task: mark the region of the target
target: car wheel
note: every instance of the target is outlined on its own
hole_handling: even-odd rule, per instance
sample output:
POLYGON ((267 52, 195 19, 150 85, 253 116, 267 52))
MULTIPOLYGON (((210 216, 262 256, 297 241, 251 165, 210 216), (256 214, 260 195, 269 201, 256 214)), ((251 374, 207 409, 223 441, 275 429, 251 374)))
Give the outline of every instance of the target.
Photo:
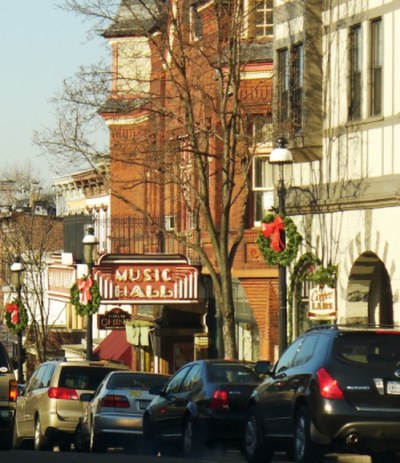
POLYGON ((90 452, 95 453, 102 453, 106 451, 106 446, 104 442, 104 438, 103 440, 101 440, 92 427, 90 431, 90 452))
POLYGON ((79 424, 75 432, 74 439, 75 450, 78 452, 88 452, 89 450, 89 444, 84 438, 82 430, 82 428, 79 424))
POLYGON ((183 425, 182 434, 182 453, 185 458, 189 458, 195 456, 201 456, 204 447, 199 434, 197 430, 196 424, 192 417, 188 416, 184 421, 183 425))
POLYGON ((152 430, 150 419, 148 415, 145 415, 143 421, 143 453, 146 455, 153 456, 157 455, 159 450, 156 439, 152 430))
POLYGON ((323 451, 321 446, 316 444, 311 441, 310 433, 311 419, 307 408, 303 405, 299 410, 296 416, 295 423, 294 444, 293 451, 294 461, 297 463, 322 463, 324 456, 323 451))
POLYGON ((256 411, 256 407, 251 407, 248 412, 245 425, 243 449, 246 458, 249 463, 270 463, 273 457, 273 448, 267 445, 262 431, 258 422, 256 411))
POLYGON ((48 450, 50 447, 50 443, 46 438, 42 432, 40 419, 41 418, 37 417, 35 422, 34 437, 34 448, 36 451, 43 450, 48 450))

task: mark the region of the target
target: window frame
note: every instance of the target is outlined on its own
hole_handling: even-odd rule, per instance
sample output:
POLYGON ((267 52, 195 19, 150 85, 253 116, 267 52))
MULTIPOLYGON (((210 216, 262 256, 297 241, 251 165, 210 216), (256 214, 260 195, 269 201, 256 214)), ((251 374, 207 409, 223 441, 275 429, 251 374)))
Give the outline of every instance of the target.
POLYGON ((256 39, 273 38, 273 13, 274 9, 272 0, 253 0, 253 4, 251 10, 251 20, 253 33, 253 37, 256 39), (258 16, 262 17, 262 21, 257 21, 258 16), (259 29, 263 31, 259 35, 258 33, 259 29))
POLYGON ((253 156, 252 163, 252 189, 254 201, 253 210, 253 220, 254 226, 260 226, 262 219, 265 215, 266 209, 259 205, 260 204, 258 198, 261 198, 262 203, 264 196, 270 196, 270 202, 273 207, 274 201, 275 189, 273 179, 273 170, 269 162, 269 158, 270 154, 263 153, 265 154, 257 154, 253 156), (262 172, 262 177, 266 180, 265 175, 263 175, 265 171, 264 169, 259 169, 256 161, 260 160, 261 158, 270 171, 270 175, 271 184, 267 186, 267 181, 265 181, 264 185, 258 185, 257 179, 260 178, 260 172, 262 172), (260 206, 263 210, 257 211, 260 206))
POLYGON ((362 115, 362 80, 363 76, 362 69, 362 55, 363 51, 362 46, 362 26, 360 22, 359 24, 352 25, 349 32, 349 96, 348 119, 352 121, 361 119, 362 115))
POLYGON ((280 49, 277 51, 278 57, 278 112, 278 120, 280 123, 287 122, 290 116, 289 114, 290 102, 290 69, 289 48, 285 47, 280 49))
POLYGON ((292 119, 295 127, 295 132, 300 132, 303 128, 303 114, 304 70, 304 46, 303 42, 298 42, 291 47, 291 58, 292 66, 290 66, 291 72, 291 89, 292 89, 290 97, 291 113, 292 119))
POLYGON ((383 91, 383 49, 384 51, 383 42, 382 17, 371 19, 369 24, 370 32, 370 106, 370 116, 375 117, 382 115, 383 91))

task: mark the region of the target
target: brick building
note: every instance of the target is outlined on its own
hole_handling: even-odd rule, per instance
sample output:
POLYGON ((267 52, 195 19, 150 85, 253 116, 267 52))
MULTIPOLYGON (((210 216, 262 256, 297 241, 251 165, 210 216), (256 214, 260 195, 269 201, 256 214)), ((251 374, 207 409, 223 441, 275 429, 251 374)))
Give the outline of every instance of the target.
MULTIPOLYGON (((110 130, 111 252, 115 254, 136 253, 166 255, 181 253, 193 264, 215 259, 210 227, 216 227, 216 235, 227 232, 232 244, 243 231, 232 265, 235 310, 234 319, 239 358, 249 360, 264 358, 273 359, 276 354, 278 323, 278 289, 276 268, 267 268, 255 243, 261 219, 266 210, 274 204, 273 186, 268 165, 268 155, 272 147, 272 1, 203 1, 147 2, 131 0, 122 2, 111 25, 103 34, 112 48, 113 85, 110 96, 101 113, 110 130), (235 181, 228 210, 224 201, 224 185, 227 181, 235 181), (206 196, 212 224, 199 211, 199 204, 206 196), (224 154, 227 145, 235 154, 225 166, 224 154), (195 245, 200 242, 206 257, 200 258, 195 245), (201 175, 207 175, 207 191, 202 190, 201 175), (225 224, 224 213, 229 215, 229 230, 224 231, 225 224), (228 180, 224 173, 228 165, 232 176, 228 180), (129 221, 129 231, 121 231, 129 221), (233 130, 228 124, 236 124, 233 130)), ((131 307, 133 323, 148 320, 151 327, 153 353, 159 360, 155 369, 172 372, 179 366, 178 355, 186 361, 197 355, 224 356, 221 328, 223 321, 207 266, 202 265, 200 280, 200 302, 196 304, 138 304, 131 307), (206 354, 199 345, 208 346, 206 354)), ((142 365, 149 351, 137 346, 137 365, 142 365)))

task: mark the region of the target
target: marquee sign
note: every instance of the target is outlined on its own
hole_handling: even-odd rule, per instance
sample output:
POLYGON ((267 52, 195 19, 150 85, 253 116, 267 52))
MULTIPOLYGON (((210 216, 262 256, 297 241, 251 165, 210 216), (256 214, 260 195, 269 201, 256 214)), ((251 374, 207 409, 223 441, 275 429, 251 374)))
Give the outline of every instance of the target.
POLYGON ((107 254, 102 256, 93 270, 93 275, 98 282, 103 303, 134 304, 197 303, 199 298, 199 269, 189 264, 186 258, 180 255, 133 255, 107 254))

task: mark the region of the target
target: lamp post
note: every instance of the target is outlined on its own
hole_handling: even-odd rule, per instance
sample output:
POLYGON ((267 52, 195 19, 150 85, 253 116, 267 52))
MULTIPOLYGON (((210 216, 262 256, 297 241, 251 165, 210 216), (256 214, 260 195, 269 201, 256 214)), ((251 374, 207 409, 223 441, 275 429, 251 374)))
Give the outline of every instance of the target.
MULTIPOLYGON (((22 287, 24 280, 24 273, 26 269, 25 265, 20 261, 20 258, 16 258, 15 262, 12 263, 10 267, 11 275, 11 279, 12 283, 16 290, 17 294, 17 298, 18 302, 21 302, 21 293, 22 287)), ((18 330, 17 335, 17 359, 18 383, 21 384, 24 382, 22 359, 22 334, 23 336, 22 330, 18 330)))
MULTIPOLYGON (((277 193, 278 195, 278 211, 280 216, 284 218, 286 206, 286 196, 287 192, 285 182, 285 171, 284 166, 293 163, 292 153, 286 147, 286 141, 283 137, 278 140, 278 147, 272 150, 269 159, 269 163, 273 165, 277 165, 279 170, 278 175, 277 193)), ((278 318, 279 322, 279 354, 281 355, 287 346, 287 285, 286 266, 279 264, 279 314, 278 318)), ((284 247, 286 244, 285 230, 282 230, 281 240, 284 247)))
MULTIPOLYGON (((83 238, 82 242, 83 248, 83 261, 87 264, 88 268, 88 275, 92 276, 93 265, 96 259, 97 253, 98 240, 94 234, 94 227, 89 227, 86 234, 83 238)), ((91 360, 93 351, 93 336, 92 315, 87 315, 86 338, 87 349, 86 350, 86 358, 91 360)))

